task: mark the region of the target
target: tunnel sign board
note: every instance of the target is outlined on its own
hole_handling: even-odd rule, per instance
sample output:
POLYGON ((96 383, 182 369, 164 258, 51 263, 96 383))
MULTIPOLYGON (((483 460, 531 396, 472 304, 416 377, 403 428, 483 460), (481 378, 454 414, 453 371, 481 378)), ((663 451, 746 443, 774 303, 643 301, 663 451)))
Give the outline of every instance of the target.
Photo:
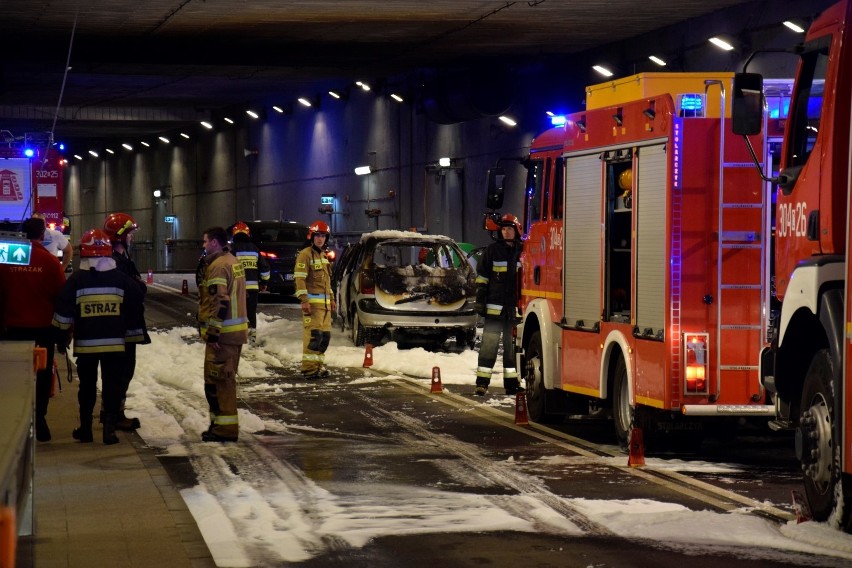
POLYGON ((30 262, 32 246, 28 240, 20 240, 13 238, 4 237, 0 236, 0 264, 22 265, 27 266, 30 262))

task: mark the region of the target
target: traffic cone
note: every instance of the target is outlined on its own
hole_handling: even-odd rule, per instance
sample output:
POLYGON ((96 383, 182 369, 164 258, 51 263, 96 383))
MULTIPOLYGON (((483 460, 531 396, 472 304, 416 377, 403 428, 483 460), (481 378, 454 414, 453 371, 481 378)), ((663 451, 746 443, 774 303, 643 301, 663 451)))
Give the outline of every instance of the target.
POLYGON ((645 465, 644 452, 644 447, 642 429, 638 427, 634 427, 630 430, 628 446, 629 453, 628 462, 628 466, 635 467, 645 465))
POLYGON ((146 283, 149 284, 153 284, 154 282, 153 271, 150 267, 147 272, 147 276, 146 283))
POLYGON ((443 391, 442 383, 441 379, 440 368, 436 366, 432 370, 431 388, 430 391, 432 393, 442 393, 443 391))
POLYGON ((373 347, 369 342, 365 346, 365 356, 363 364, 363 367, 371 367, 373 364, 373 358, 372 351, 373 347))
POLYGON ((184 279, 182 283, 182 287, 181 291, 182 295, 187 296, 189 295, 188 284, 188 283, 187 279, 184 279))
POLYGON ((527 404, 525 392, 520 390, 516 395, 515 422, 516 425, 528 425, 529 423, 527 404))
POLYGON ((792 490, 792 494, 793 508, 796 515, 796 520, 798 524, 812 520, 812 514, 803 495, 798 490, 792 490))

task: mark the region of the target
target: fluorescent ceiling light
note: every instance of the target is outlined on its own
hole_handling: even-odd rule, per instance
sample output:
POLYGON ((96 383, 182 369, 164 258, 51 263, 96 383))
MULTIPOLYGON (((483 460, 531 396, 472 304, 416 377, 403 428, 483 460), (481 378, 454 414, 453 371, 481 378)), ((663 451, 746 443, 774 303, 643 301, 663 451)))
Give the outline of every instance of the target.
POLYGON ((299 103, 306 107, 310 107, 313 105, 312 104, 308 99, 303 97, 300 97, 297 99, 299 103))
POLYGON ((131 145, 127 143, 123 143, 122 146, 129 151, 132 151, 133 149, 131 145))
POLYGON ((253 118, 254 119, 258 119, 259 117, 258 113, 250 109, 248 110, 246 110, 246 114, 253 118))
POLYGON ((366 175, 371 173, 371 169, 369 165, 365 166, 362 166, 356 167, 354 171, 357 176, 366 175))
POLYGON ((502 115, 498 117, 500 121, 501 121, 509 126, 516 126, 516 121, 504 115, 502 115))
POLYGON ((802 27, 791 21, 787 20, 783 22, 784 27, 785 26, 796 33, 803 33, 806 31, 802 27))
POLYGON ((656 55, 652 55, 648 57, 651 61, 660 66, 666 66, 666 62, 662 59, 656 55))
POLYGON ((181 131, 180 136, 186 139, 188 139, 191 137, 187 134, 182 132, 181 131))
POLYGON ((142 141, 141 144, 146 147, 150 147, 150 144, 144 141, 142 141))
POLYGON ((400 103, 403 102, 403 98, 397 94, 396 93, 392 93, 390 96, 391 98, 400 103))
POLYGON ((170 142, 170 141, 167 137, 163 136, 159 136, 158 139, 164 143, 169 144, 170 142))
POLYGON ((114 155, 115 153, 112 149, 108 148, 106 148, 105 151, 110 154, 114 155))
POLYGON ((206 121, 201 121, 201 125, 208 129, 213 129, 213 125, 210 123, 206 121))
POLYGON ((606 77, 610 77, 613 76, 613 72, 606 68, 600 65, 594 65, 592 68, 596 71, 602 75, 606 77))
POLYGON ((721 49, 726 51, 730 51, 734 49, 733 45, 722 39, 714 36, 709 39, 709 41, 721 49))
POLYGON ((283 114, 284 112, 283 108, 280 107, 276 105, 273 105, 272 107, 276 112, 281 113, 283 114))
POLYGON ((369 91, 371 90, 369 85, 361 81, 357 81, 356 84, 358 86, 363 90, 365 91, 369 91))
POLYGON ((98 153, 92 150, 89 150, 88 153, 92 156, 97 158, 98 157, 99 157, 98 153))
POLYGON ((77 160, 81 160, 84 158, 80 155, 76 154, 74 154, 74 158, 76 158, 77 160))
POLYGON ((333 90, 331 90, 327 93, 331 96, 336 99, 340 99, 341 97, 341 95, 335 91, 333 90))
POLYGON ((234 125, 234 121, 231 119, 227 117, 225 117, 224 120, 230 124, 234 125))

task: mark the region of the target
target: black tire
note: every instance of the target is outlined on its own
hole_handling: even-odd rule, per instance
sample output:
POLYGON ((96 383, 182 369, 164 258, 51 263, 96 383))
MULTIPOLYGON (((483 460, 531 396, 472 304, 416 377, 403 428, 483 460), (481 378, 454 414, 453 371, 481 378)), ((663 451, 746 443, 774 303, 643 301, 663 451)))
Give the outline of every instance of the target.
POLYGON ((365 345, 366 339, 366 332, 364 326, 360 323, 360 319, 358 315, 357 309, 354 309, 352 315, 352 325, 351 334, 352 340, 355 346, 361 346, 365 345))
POLYGON ((626 365, 623 357, 618 357, 614 371, 613 390, 611 399, 612 403, 612 414, 615 432, 618 441, 621 446, 626 447, 629 440, 630 429, 632 428, 635 415, 634 409, 630 403, 629 383, 627 373, 626 365))
POLYGON ((530 338, 525 348, 523 375, 525 385, 529 418, 535 422, 542 423, 560 423, 564 421, 566 414, 563 391, 549 390, 544 387, 544 379, 545 373, 541 335, 537 330, 530 338), (561 409, 555 412, 555 408, 561 409))
POLYGON ((803 482, 807 501, 814 519, 821 522, 831 519, 836 528, 848 530, 852 516, 852 503, 849 488, 844 486, 841 465, 841 422, 835 415, 834 370, 830 355, 826 348, 815 353, 807 372, 802 393, 800 423, 796 434, 797 446, 801 447, 803 482))

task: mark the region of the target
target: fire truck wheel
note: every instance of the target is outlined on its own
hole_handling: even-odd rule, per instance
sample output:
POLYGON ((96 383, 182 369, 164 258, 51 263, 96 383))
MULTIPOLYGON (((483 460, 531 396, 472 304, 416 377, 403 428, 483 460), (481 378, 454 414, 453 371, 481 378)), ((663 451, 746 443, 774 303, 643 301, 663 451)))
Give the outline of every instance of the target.
POLYGON ((824 349, 817 352, 812 360, 805 379, 802 396, 799 426, 796 432, 796 443, 802 464, 804 486, 808 504, 815 521, 826 521, 831 517, 837 528, 848 530, 852 517, 852 492, 847 484, 843 482, 841 472, 841 455, 839 429, 840 425, 834 413, 833 365, 828 350, 824 349))
POLYGON ((530 419, 539 423, 560 423, 564 421, 567 411, 565 404, 564 391, 553 389, 549 390, 545 388, 543 377, 545 372, 541 336, 539 331, 533 333, 524 349, 524 358, 523 375, 527 396, 527 407, 530 419))
POLYGON ((634 416, 634 410, 630 403, 629 383, 628 379, 626 366, 623 357, 619 357, 614 370, 612 397, 612 413, 615 430, 618 441, 622 447, 626 447, 628 442, 630 431, 633 424, 634 416))

